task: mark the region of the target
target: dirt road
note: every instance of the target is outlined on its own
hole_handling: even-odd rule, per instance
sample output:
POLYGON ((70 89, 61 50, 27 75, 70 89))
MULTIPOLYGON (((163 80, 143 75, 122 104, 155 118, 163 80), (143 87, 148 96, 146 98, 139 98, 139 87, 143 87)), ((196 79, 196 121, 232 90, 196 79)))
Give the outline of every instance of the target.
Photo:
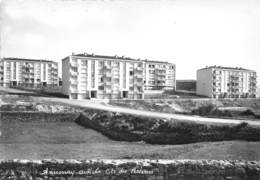
POLYGON ((61 98, 40 97, 36 99, 38 100, 48 102, 64 103, 69 105, 81 107, 86 108, 92 108, 96 109, 123 113, 141 116, 160 118, 166 119, 170 119, 186 121, 201 122, 223 124, 223 123, 228 124, 238 124, 242 122, 245 122, 251 125, 260 126, 260 121, 244 120, 229 119, 213 118, 208 118, 197 116, 193 116, 176 114, 164 113, 154 112, 142 110, 137 110, 123 107, 115 106, 110 105, 96 101, 88 100, 72 100, 61 98))

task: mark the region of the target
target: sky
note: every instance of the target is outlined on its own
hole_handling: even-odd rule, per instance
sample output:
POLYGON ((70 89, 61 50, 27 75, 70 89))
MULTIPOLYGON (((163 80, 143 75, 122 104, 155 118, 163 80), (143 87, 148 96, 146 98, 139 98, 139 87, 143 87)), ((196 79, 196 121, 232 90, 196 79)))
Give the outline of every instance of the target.
POLYGON ((74 52, 79 53, 87 52, 103 55, 117 55, 145 59, 167 61, 176 64, 177 74, 177 79, 196 79, 196 70, 209 65, 240 67, 256 70, 260 78, 260 0, 137 0, 39 0, 0 0, 1 4, 0 10, 1 20, 1 46, 0 53, 1 57, 17 57, 47 59, 58 61, 74 52))

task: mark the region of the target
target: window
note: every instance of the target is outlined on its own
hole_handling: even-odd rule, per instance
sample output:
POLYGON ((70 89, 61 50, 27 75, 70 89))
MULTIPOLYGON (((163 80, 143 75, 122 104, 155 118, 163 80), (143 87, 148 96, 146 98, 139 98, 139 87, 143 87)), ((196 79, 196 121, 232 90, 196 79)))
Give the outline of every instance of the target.
POLYGON ((99 61, 99 65, 100 67, 104 66, 104 61, 99 61))
POLYGON ((72 67, 72 69, 71 67, 72 71, 77 72, 77 67, 72 67))
POLYGON ((130 76, 133 76, 133 71, 129 71, 130 76))
POLYGON ((104 86, 99 86, 99 90, 104 90, 104 86))

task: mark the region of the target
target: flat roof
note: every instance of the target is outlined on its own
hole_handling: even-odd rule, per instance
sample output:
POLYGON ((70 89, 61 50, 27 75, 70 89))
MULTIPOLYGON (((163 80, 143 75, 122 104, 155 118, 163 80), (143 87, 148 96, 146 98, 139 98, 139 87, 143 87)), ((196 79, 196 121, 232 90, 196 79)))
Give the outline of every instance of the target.
POLYGON ((231 67, 217 66, 209 66, 204 68, 198 69, 200 70, 209 69, 213 69, 213 68, 217 69, 230 70, 245 71, 251 71, 256 72, 253 70, 247 69, 240 67, 231 67))
POLYGON ((18 61, 22 61, 37 62, 43 62, 54 63, 58 63, 50 60, 39 59, 35 59, 21 58, 8 57, 6 58, 2 58, 2 60, 8 60, 13 61, 11 60, 18 61))
MULTIPOLYGON (((118 60, 133 61, 140 61, 144 62, 159 63, 163 63, 172 64, 174 63, 169 63, 165 61, 148 60, 146 59, 136 59, 128 57, 122 56, 116 56, 118 55, 113 56, 101 55, 97 55, 92 53, 92 54, 85 53, 75 54, 71 53, 73 54, 70 56, 83 57, 99 58, 101 58, 118 60)), ((66 58, 65 56, 64 60, 66 58)))

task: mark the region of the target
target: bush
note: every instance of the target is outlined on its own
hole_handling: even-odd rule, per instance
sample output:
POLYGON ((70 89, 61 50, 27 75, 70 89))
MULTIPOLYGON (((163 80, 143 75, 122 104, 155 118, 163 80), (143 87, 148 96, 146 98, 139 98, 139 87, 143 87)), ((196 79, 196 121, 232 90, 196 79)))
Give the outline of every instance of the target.
POLYGON ((118 115, 107 112, 101 111, 97 111, 99 113, 89 112, 89 117, 82 115, 75 122, 87 128, 91 128, 100 132, 104 135, 114 140, 123 141, 144 141, 148 143, 155 144, 184 144, 197 142, 214 141, 237 140, 260 141, 260 128, 251 126, 246 123, 241 123, 237 125, 214 125, 202 124, 193 122, 179 121, 164 121, 160 119, 153 118, 137 117, 138 116, 120 114, 118 115), (97 115, 93 118, 93 114, 97 115), (138 131, 140 133, 135 133, 138 131))
POLYGON ((244 116, 255 116, 255 114, 251 109, 247 109, 247 110, 240 113, 239 115, 244 116))
POLYGON ((197 109, 196 109, 191 112, 198 115, 203 115, 201 116, 205 115, 209 115, 215 108, 215 106, 211 104, 209 104, 207 105, 201 106, 197 109))

